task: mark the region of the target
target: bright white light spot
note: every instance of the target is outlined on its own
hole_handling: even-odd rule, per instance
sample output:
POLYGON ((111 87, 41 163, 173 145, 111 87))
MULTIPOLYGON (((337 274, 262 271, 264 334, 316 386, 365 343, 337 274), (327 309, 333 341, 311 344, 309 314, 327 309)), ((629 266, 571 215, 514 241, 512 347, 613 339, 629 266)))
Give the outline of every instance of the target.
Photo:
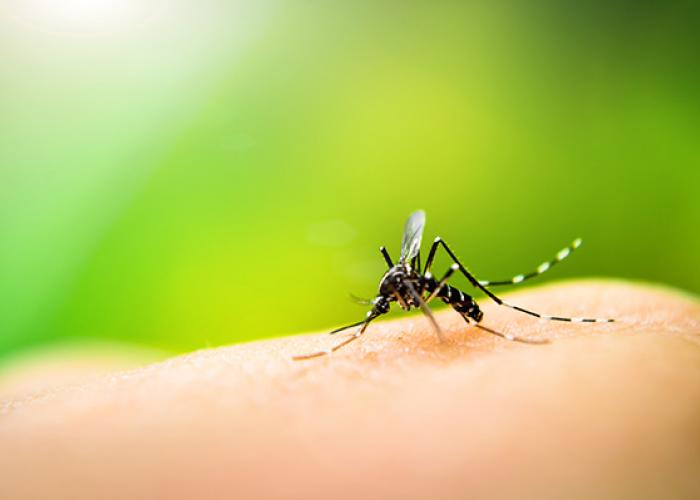
POLYGON ((83 32, 120 30, 127 28, 138 18, 139 4, 136 0, 26 0, 18 3, 15 9, 15 13, 23 22, 54 31, 83 32))

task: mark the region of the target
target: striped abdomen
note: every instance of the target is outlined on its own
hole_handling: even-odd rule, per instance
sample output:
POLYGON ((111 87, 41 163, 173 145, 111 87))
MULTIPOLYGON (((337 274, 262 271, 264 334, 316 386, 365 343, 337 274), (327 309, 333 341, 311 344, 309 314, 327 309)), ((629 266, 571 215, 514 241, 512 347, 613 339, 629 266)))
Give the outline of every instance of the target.
MULTIPOLYGON (((472 297, 466 294, 460 290, 445 283, 435 296, 439 298, 444 302, 451 305, 457 312, 478 322, 482 319, 483 313, 479 308, 477 304, 472 297)), ((434 278, 429 278, 426 284, 425 289, 429 294, 433 294, 436 289, 438 284, 434 278)))

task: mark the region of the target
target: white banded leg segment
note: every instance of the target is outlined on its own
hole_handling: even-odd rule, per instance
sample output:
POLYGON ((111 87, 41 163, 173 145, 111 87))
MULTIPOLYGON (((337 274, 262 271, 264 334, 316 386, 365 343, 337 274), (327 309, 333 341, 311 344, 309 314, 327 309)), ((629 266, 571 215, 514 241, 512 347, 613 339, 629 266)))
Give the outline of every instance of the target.
POLYGON ((526 274, 519 274, 508 280, 486 281, 486 280, 478 282, 483 286, 509 285, 522 283, 522 282, 540 275, 551 269, 551 267, 567 258, 573 251, 580 247, 582 240, 579 238, 572 242, 569 246, 559 251, 554 258, 539 265, 536 270, 526 274))
POLYGON ((616 321, 613 319, 591 318, 580 318, 576 317, 572 318, 567 317, 553 316, 541 314, 506 302, 502 302, 502 305, 526 314, 548 321, 559 321, 577 323, 610 323, 616 321))

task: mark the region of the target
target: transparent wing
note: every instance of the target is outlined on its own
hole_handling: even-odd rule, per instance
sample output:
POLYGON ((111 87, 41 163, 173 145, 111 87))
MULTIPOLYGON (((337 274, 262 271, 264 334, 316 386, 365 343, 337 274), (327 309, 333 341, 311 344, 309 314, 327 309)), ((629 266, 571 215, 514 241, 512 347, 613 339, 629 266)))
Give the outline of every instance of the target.
POLYGON ((399 263, 404 263, 412 259, 419 253, 425 221, 425 212, 421 210, 412 213, 405 225, 401 247, 401 251, 399 259, 399 263))

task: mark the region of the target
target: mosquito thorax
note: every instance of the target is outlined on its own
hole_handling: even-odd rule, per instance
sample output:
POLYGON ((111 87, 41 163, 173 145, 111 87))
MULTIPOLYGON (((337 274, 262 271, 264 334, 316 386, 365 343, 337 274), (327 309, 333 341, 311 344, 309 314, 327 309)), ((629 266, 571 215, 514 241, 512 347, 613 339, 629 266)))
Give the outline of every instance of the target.
POLYGON ((405 281, 411 279, 416 279, 418 276, 414 270, 407 264, 397 264, 386 272, 380 281, 379 290, 380 295, 385 296, 392 296, 397 292, 402 292, 405 287, 405 281))

